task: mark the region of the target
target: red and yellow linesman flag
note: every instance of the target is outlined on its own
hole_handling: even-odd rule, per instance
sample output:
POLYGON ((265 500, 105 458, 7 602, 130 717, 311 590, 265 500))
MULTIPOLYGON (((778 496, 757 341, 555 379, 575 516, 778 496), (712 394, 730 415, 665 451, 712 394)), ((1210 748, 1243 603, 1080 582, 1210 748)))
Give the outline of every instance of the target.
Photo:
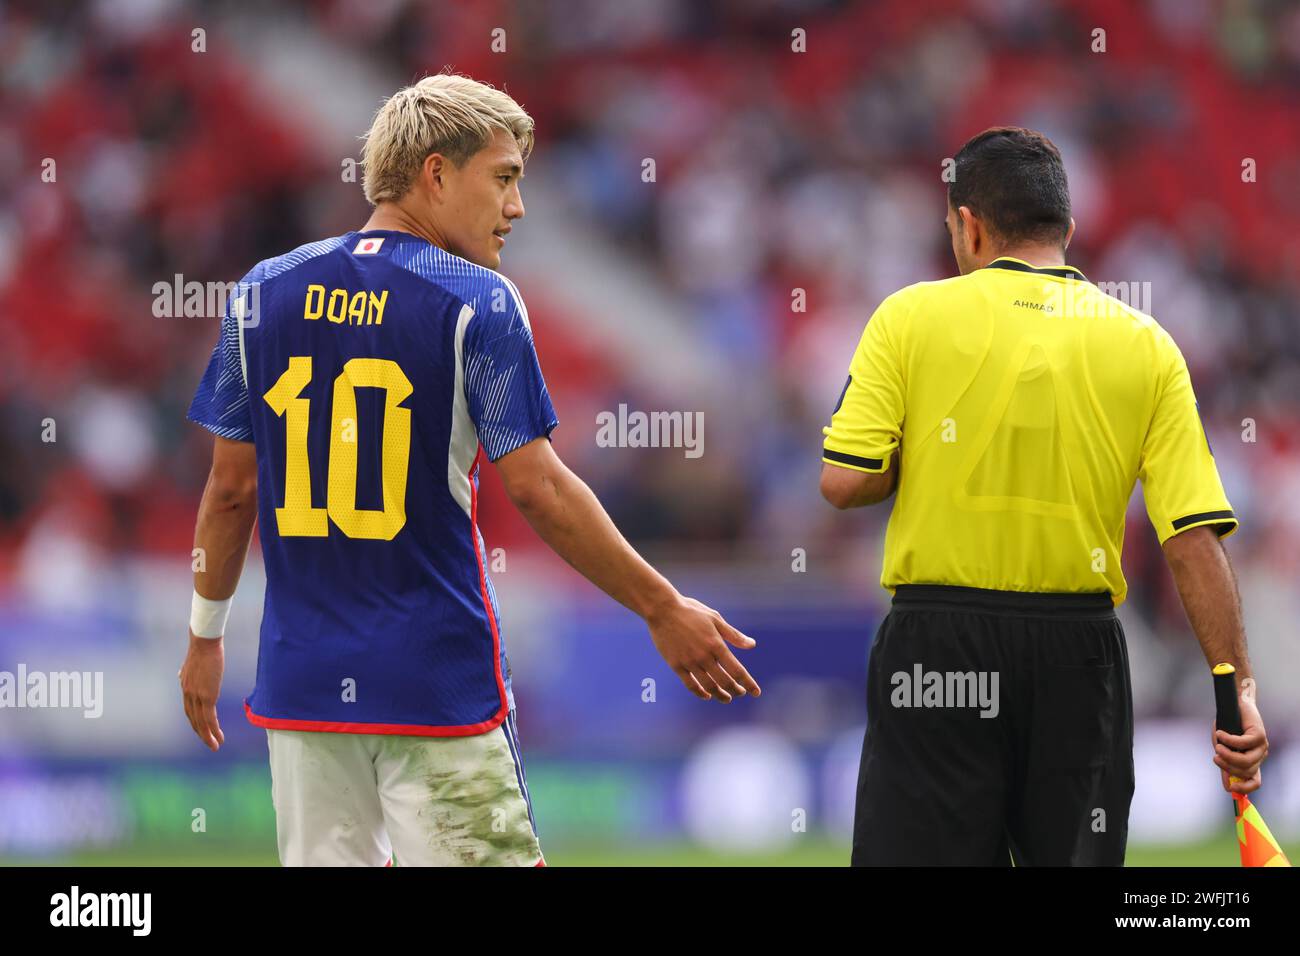
MULTIPOLYGON (((1247 794, 1233 792, 1236 832, 1243 867, 1265 867, 1274 866, 1287 867, 1291 865, 1257 809, 1251 803, 1247 794)), ((1217 729, 1236 736, 1243 733, 1235 676, 1235 666, 1229 663, 1221 663, 1213 666, 1217 729)), ((1237 782, 1239 778, 1229 775, 1229 782, 1237 782)))

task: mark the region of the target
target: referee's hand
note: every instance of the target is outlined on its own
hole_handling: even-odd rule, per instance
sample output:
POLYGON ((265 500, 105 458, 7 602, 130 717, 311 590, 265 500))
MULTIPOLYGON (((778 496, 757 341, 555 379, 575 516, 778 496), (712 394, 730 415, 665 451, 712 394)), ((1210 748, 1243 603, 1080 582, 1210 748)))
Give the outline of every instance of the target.
POLYGON ((658 652, 692 693, 704 700, 715 699, 727 704, 736 696, 761 695, 761 688, 733 655, 727 645, 748 649, 757 643, 727 623, 717 611, 694 599, 680 596, 645 619, 658 652))
POLYGON ((1256 684, 1252 677, 1241 680, 1239 695, 1239 706, 1243 731, 1242 735, 1232 735, 1217 729, 1213 732, 1215 754, 1214 761, 1220 768, 1225 791, 1248 794, 1262 786, 1261 765, 1268 752, 1268 742, 1263 721, 1255 701, 1256 684))

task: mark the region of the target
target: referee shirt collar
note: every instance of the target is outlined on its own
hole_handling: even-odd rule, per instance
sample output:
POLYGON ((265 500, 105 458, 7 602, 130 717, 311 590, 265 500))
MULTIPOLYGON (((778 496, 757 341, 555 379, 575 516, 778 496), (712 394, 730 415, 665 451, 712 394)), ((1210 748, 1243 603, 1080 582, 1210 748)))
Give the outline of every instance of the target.
POLYGON ((1057 267, 1036 267, 1022 260, 1007 256, 996 259, 983 268, 994 268, 1048 275, 1065 278, 1087 281, 1081 270, 1069 265, 1057 267))

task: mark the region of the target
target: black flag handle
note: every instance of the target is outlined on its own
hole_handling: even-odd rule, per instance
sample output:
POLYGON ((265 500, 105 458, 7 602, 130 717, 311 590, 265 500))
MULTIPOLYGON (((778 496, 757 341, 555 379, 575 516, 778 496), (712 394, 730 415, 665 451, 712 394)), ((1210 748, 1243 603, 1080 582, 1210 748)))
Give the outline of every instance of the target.
POLYGON ((1235 667, 1230 663, 1219 663, 1212 668, 1216 708, 1216 724, 1217 728, 1235 736, 1243 732, 1240 713, 1238 695, 1235 678, 1235 667))

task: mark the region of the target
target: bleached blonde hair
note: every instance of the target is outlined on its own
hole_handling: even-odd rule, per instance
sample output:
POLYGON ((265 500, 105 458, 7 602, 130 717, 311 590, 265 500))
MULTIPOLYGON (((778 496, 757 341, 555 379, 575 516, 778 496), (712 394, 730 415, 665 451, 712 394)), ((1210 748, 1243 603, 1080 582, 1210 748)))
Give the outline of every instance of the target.
POLYGON ((494 87, 459 74, 443 73, 426 77, 392 95, 378 110, 363 140, 363 191, 370 205, 402 198, 415 180, 425 159, 433 152, 443 153, 459 167, 490 142, 497 128, 513 134, 525 162, 534 146, 534 121, 512 97, 494 87))

